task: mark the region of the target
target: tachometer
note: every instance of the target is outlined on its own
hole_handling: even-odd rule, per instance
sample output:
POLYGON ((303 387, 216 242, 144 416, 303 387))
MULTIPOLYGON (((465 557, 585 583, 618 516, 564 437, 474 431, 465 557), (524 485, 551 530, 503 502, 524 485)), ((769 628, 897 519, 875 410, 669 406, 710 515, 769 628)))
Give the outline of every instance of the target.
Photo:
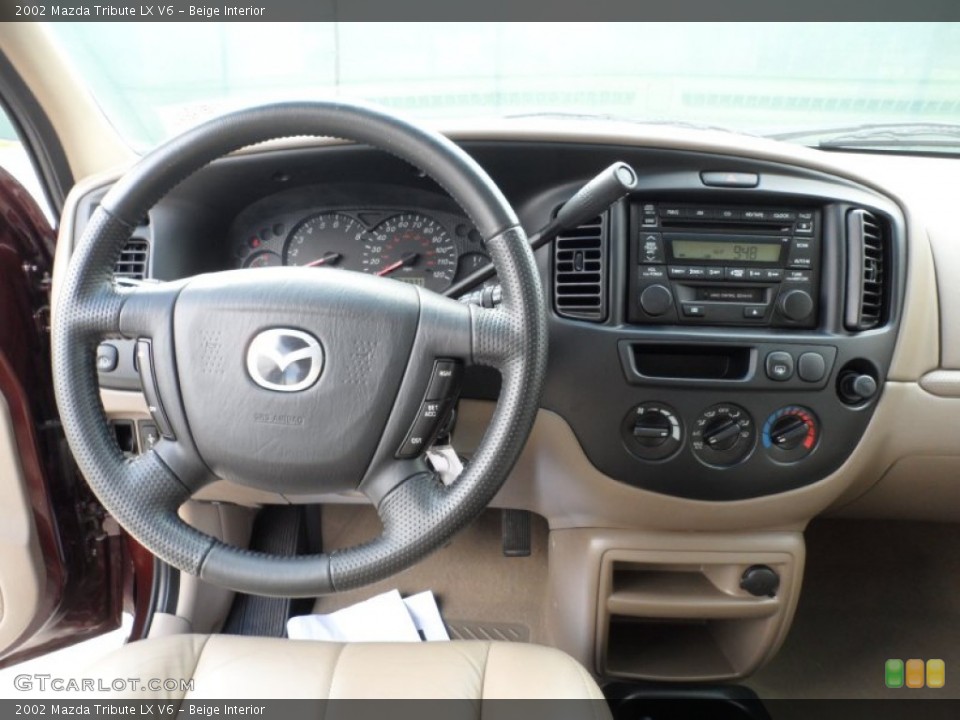
POLYGON ((333 212, 328 212, 312 216, 299 223, 291 233, 286 242, 283 255, 283 264, 290 266, 326 266, 356 269, 357 265, 356 258, 360 248, 359 243, 366 238, 367 230, 360 222, 345 214, 333 212))
POLYGON ((419 285, 438 292, 450 286, 457 270, 458 252, 456 243, 443 226, 427 216, 415 213, 406 213, 389 218, 374 229, 364 246, 361 263, 363 271, 419 285))

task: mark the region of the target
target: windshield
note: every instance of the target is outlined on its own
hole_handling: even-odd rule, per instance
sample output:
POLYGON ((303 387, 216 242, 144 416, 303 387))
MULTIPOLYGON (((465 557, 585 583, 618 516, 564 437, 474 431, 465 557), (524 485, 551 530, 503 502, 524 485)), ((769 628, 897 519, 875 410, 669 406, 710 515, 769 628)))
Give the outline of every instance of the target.
MULTIPOLYGON (((496 117, 539 114, 607 116, 641 122, 674 122, 716 126, 739 132, 778 136, 817 145, 819 131, 843 131, 844 138, 859 126, 936 124, 952 128, 960 123, 960 24, 956 23, 701 23, 221 23, 109 23, 56 23, 49 26, 118 130, 137 148, 147 148, 208 117, 230 109, 284 99, 344 97, 368 99, 425 119, 496 117)), ((960 148, 957 134, 944 133, 937 146, 960 148)))

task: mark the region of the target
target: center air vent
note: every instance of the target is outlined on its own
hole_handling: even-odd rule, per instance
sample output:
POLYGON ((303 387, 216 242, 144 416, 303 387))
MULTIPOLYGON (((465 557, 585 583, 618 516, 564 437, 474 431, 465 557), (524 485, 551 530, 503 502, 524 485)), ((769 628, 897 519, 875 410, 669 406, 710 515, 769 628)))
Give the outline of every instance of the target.
POLYGON ((556 312, 563 317, 600 322, 604 320, 607 312, 606 291, 607 266, 606 253, 607 223, 604 215, 576 228, 560 234, 554 242, 554 295, 556 312))
POLYGON ((864 330, 876 327, 884 320, 887 293, 885 259, 887 252, 885 228, 875 215, 865 210, 857 209, 849 212, 847 220, 847 242, 848 258, 847 281, 847 300, 845 315, 845 326, 851 330, 864 330))
POLYGON ((149 252, 149 245, 147 240, 135 237, 127 241, 115 266, 114 275, 115 279, 125 279, 142 280, 146 278, 149 252))

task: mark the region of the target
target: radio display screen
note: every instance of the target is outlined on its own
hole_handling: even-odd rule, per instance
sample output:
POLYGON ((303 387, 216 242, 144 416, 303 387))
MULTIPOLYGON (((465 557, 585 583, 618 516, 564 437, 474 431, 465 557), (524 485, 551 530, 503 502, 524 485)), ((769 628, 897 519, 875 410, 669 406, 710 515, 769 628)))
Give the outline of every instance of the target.
POLYGON ((673 258, 680 260, 699 260, 726 261, 742 263, 779 263, 781 252, 781 243, 760 243, 745 241, 712 241, 672 239, 673 258))

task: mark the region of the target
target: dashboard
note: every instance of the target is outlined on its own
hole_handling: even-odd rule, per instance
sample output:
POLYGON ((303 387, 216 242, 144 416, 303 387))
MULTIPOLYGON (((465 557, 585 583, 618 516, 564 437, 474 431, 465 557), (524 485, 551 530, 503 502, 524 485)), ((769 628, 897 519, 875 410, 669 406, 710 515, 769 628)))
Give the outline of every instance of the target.
MULTIPOLYGON (((508 196, 529 233, 541 228, 588 179, 617 160, 636 168, 640 183, 630 195, 590 222, 568 230, 536 253, 549 308, 550 356, 540 422, 553 430, 532 436, 523 489, 505 487, 503 502, 534 509, 562 523, 632 523, 630 507, 643 499, 643 522, 739 526, 810 517, 856 487, 866 490, 904 456, 869 427, 890 424, 891 394, 902 393, 903 357, 924 371, 935 369, 938 341, 897 343, 901 333, 927 332, 937 324, 937 313, 915 316, 904 331, 904 312, 937 292, 934 285, 907 293, 909 268, 933 275, 929 247, 913 238, 902 201, 860 174, 782 146, 743 150, 750 141, 692 135, 688 142, 632 142, 604 136, 502 137, 494 134, 460 140, 508 196), (850 462, 863 463, 872 446, 878 453, 870 473, 849 473, 850 462), (761 499, 771 516, 746 519, 745 508, 761 499), (810 506, 785 501, 808 486, 810 506), (700 516, 692 502, 710 502, 711 518, 700 516), (671 516, 656 517, 656 507, 671 507, 671 516)), ((390 156, 348 144, 319 142, 270 146, 219 160, 178 187, 153 210, 137 232, 145 278, 165 281, 204 272, 274 265, 311 265, 319 271, 378 273, 440 292, 487 261, 482 239, 459 207, 429 177, 390 156)), ((499 388, 496 374, 476 369, 464 377, 457 433, 467 453, 499 388)), ((119 340, 115 360, 101 366, 101 387, 117 396, 140 388, 131 353, 119 340)), ((74 193, 75 237, 110 182, 99 182, 74 193)))

